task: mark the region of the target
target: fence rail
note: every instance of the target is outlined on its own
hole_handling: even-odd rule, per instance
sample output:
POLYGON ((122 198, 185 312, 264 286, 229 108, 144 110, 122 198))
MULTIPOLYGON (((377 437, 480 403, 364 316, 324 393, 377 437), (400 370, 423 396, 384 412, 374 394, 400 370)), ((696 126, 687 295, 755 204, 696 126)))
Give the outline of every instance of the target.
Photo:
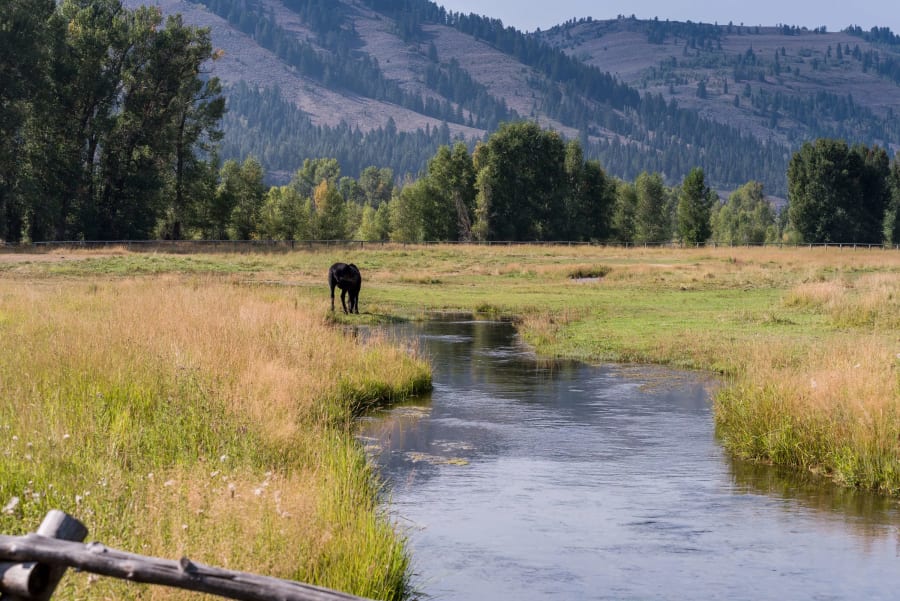
POLYGON ((445 245, 512 246, 589 246, 619 248, 740 248, 758 247, 773 248, 817 248, 846 250, 900 250, 900 244, 846 243, 796 243, 736 244, 705 243, 690 245, 674 242, 595 242, 573 241, 427 241, 414 243, 354 240, 340 240, 121 240, 99 241, 49 241, 12 245, 0 241, 0 249, 16 251, 72 249, 125 248, 136 251, 158 251, 178 253, 207 252, 282 252, 333 248, 370 248, 445 245))
POLYGON ((96 574, 136 582, 161 585, 210 594, 242 601, 368 601, 363 598, 303 583, 214 567, 194 562, 185 557, 177 561, 139 555, 110 548, 95 542, 83 545, 87 530, 77 519, 55 509, 48 514, 37 533, 20 536, 0 535, 0 601, 48 601, 65 570, 69 567, 96 574))

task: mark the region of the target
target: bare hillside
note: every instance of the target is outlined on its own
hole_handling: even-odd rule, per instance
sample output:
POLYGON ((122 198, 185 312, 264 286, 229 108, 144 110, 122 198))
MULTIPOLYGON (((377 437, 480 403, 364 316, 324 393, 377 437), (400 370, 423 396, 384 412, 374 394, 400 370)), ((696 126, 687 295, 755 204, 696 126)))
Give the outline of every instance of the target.
MULTIPOLYGON (((391 118, 400 131, 413 131, 427 127, 440 128, 442 122, 397 105, 329 88, 316 81, 302 75, 246 35, 235 29, 220 17, 209 12, 203 5, 181 0, 124 0, 123 4, 131 8, 143 5, 157 6, 166 15, 182 13, 186 23, 209 28, 214 47, 223 51, 222 57, 211 66, 211 72, 227 85, 242 81, 261 87, 279 86, 283 96, 289 99, 318 125, 335 126, 343 122, 362 131, 383 127, 391 118)), ((380 64, 395 78, 409 88, 417 90, 421 88, 406 65, 410 59, 397 51, 396 37, 388 33, 385 20, 376 13, 360 13, 354 24, 363 32, 380 64)), ((265 8, 278 19, 279 25, 305 41, 314 40, 314 35, 278 0, 265 0, 265 8)), ((448 124, 453 135, 460 135, 466 138, 479 137, 485 132, 455 124, 448 124)))

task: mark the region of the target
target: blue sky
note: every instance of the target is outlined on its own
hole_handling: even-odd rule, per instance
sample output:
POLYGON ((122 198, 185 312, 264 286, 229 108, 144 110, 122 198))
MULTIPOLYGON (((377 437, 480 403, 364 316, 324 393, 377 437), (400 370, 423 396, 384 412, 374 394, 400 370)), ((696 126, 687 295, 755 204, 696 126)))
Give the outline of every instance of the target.
POLYGON ((438 4, 454 12, 475 13, 501 19, 503 23, 525 31, 532 31, 537 28, 546 29, 570 19, 590 16, 599 19, 614 18, 620 14, 646 19, 657 17, 664 19, 725 24, 731 21, 736 24, 755 25, 788 24, 813 28, 825 25, 829 31, 839 31, 850 25, 858 25, 867 30, 874 26, 888 26, 895 34, 900 34, 900 7, 896 0, 843 0, 839 2, 766 0, 633 0, 613 2, 600 0, 553 0, 546 2, 531 2, 527 0, 434 0, 438 4))

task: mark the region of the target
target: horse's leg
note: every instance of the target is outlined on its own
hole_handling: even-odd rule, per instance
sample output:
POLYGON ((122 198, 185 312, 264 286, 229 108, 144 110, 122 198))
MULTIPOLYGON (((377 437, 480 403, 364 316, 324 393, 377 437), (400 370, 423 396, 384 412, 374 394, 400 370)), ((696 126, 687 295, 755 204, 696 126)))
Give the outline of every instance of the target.
POLYGON ((348 312, 347 306, 345 300, 345 298, 347 294, 347 290, 343 288, 342 287, 341 294, 341 300, 343 308, 344 313, 347 314, 348 312))
POLYGON ((330 282, 331 300, 331 308, 332 312, 334 311, 335 295, 334 293, 335 285, 333 282, 330 282))

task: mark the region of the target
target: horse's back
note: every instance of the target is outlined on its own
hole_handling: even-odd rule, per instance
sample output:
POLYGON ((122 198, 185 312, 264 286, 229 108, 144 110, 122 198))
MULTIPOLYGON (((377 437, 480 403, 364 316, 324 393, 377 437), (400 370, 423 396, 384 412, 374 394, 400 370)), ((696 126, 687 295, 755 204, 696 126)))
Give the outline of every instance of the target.
POLYGON ((348 264, 339 262, 333 264, 329 270, 329 283, 332 285, 339 285, 343 283, 356 283, 358 286, 361 282, 361 274, 359 268, 353 263, 348 264))

